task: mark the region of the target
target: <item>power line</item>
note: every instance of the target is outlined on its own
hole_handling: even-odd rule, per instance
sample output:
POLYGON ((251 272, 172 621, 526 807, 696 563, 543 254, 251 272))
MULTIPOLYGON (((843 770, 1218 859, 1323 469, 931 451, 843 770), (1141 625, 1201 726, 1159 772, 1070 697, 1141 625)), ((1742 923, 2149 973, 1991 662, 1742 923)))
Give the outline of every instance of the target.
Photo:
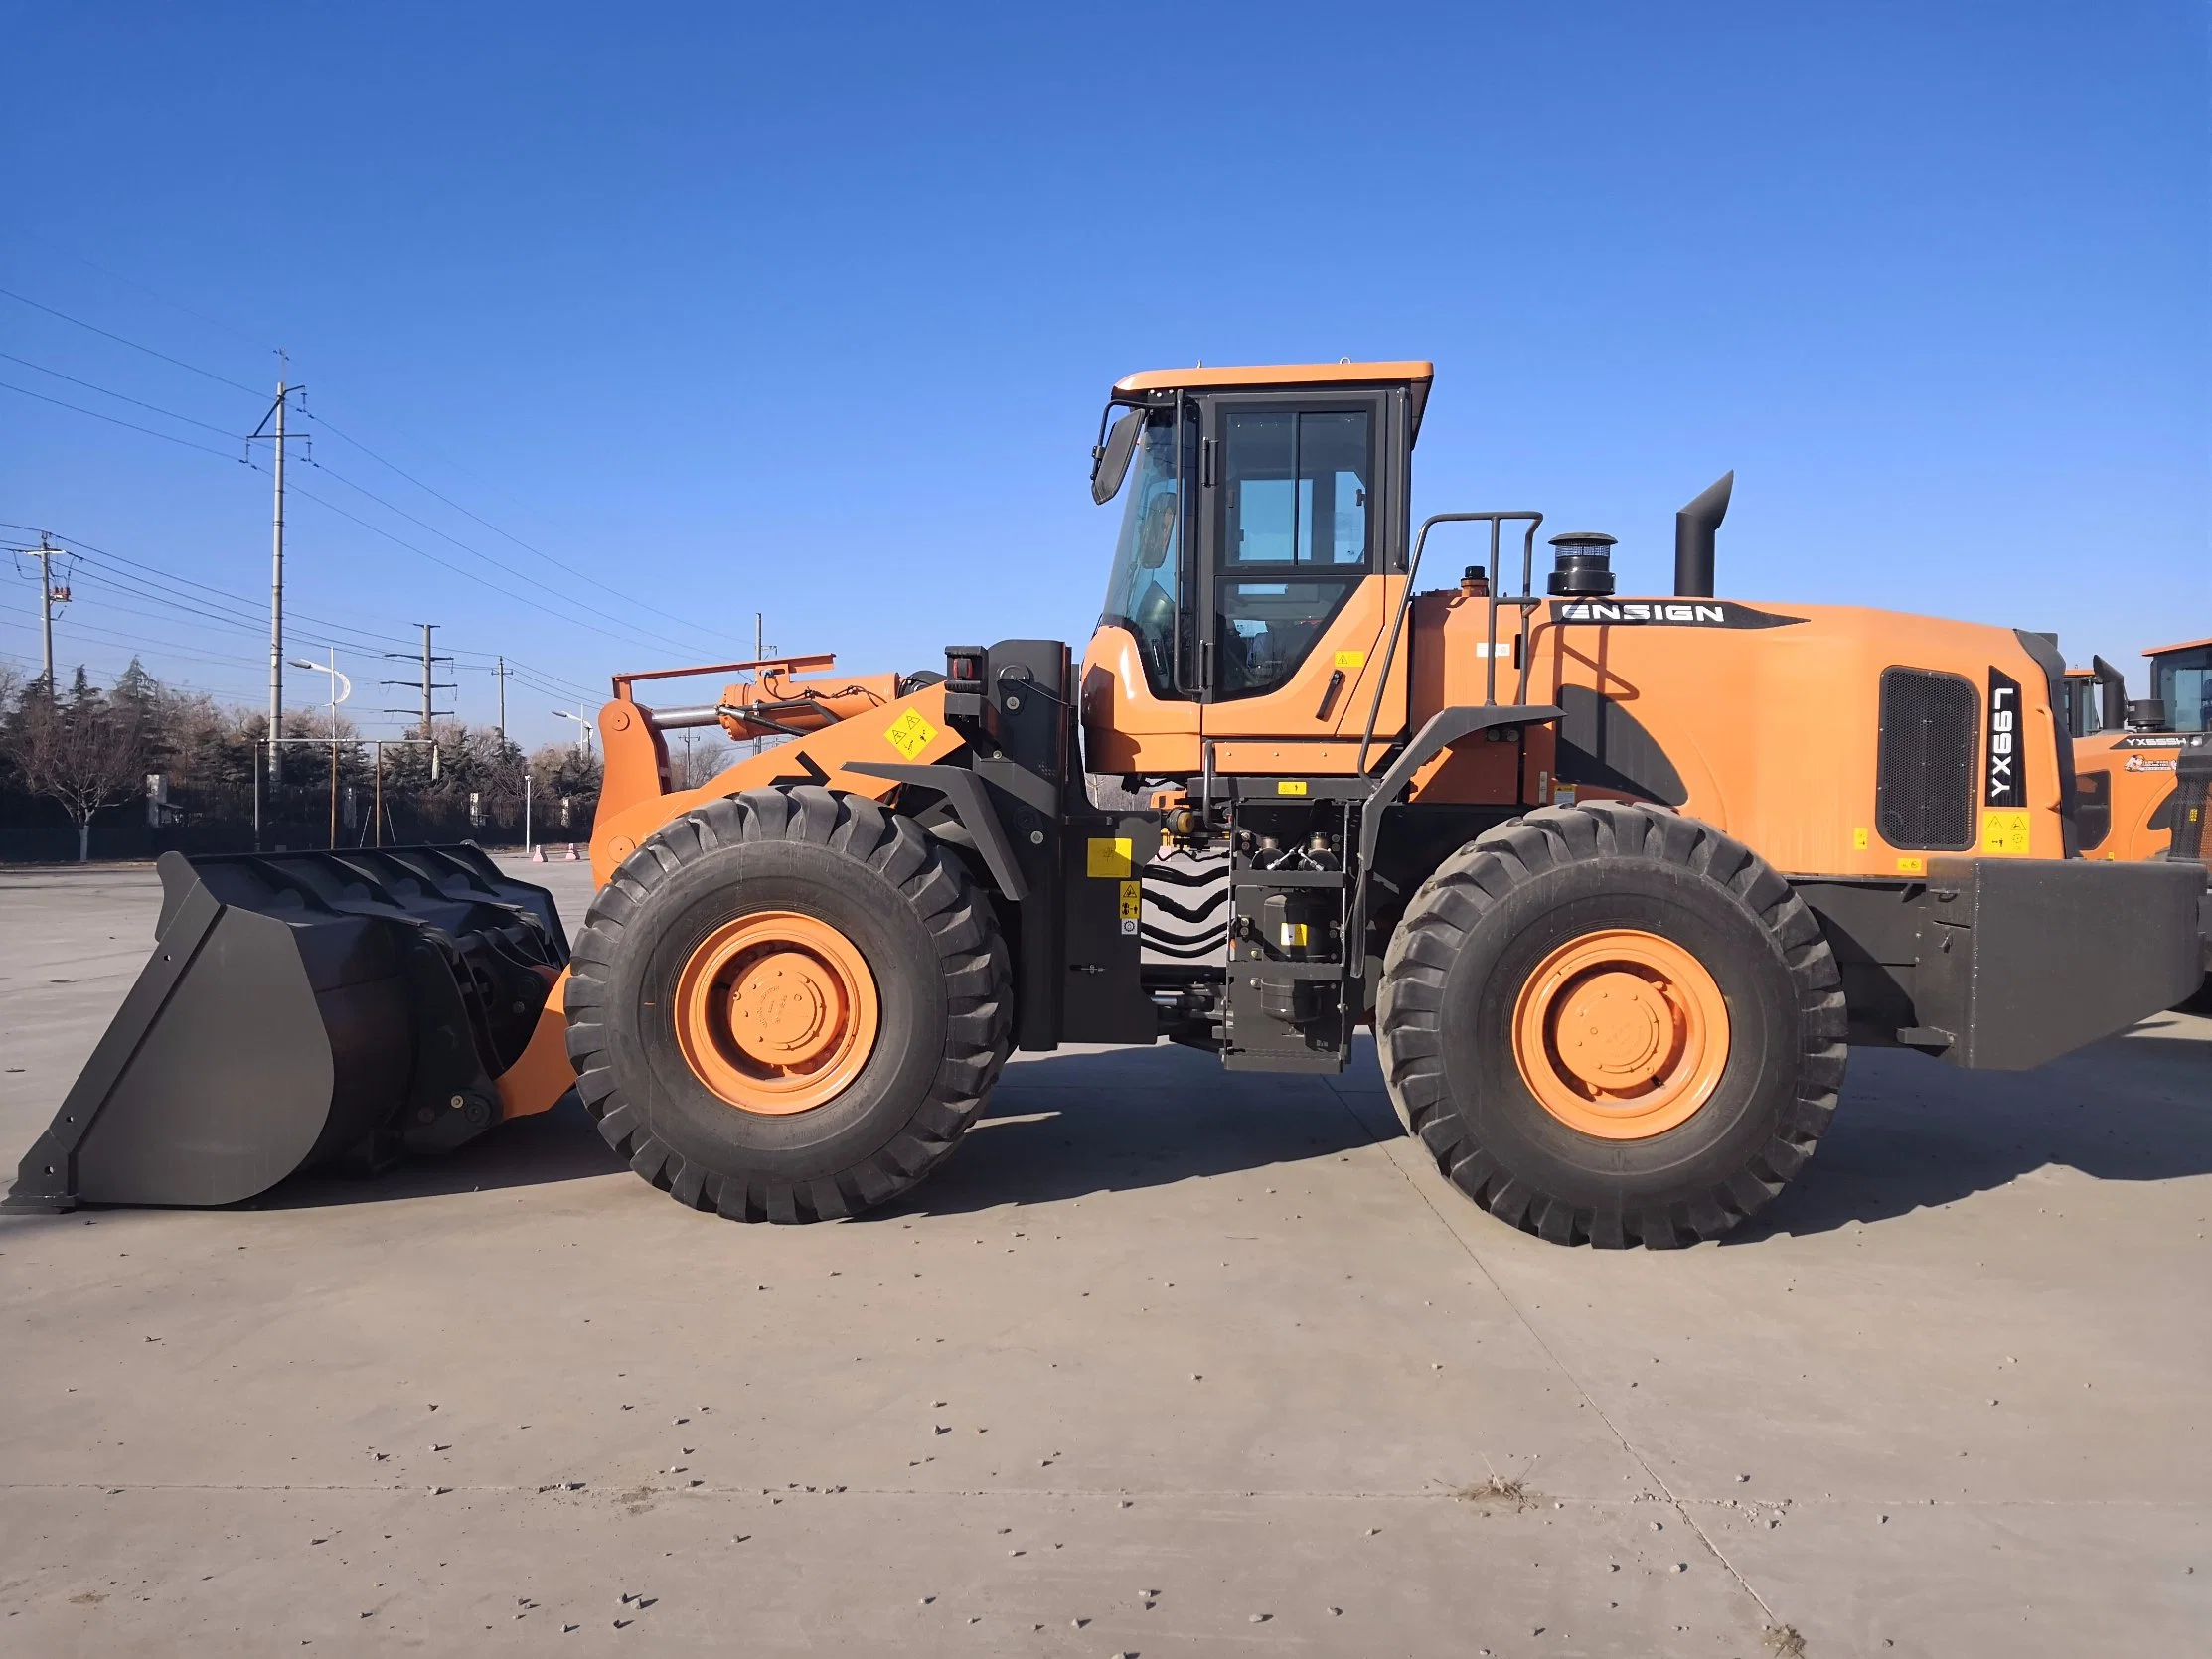
POLYGON ((244 457, 230 454, 193 441, 77 405, 7 382, 0 382, 0 389, 12 391, 76 412, 229 460, 251 465, 244 457))
POLYGON ((226 436, 237 436, 230 429, 203 421, 129 396, 89 381, 65 374, 11 353, 0 352, 0 357, 38 372, 181 422, 226 436))
POLYGON ((527 677, 560 688, 566 695, 594 695, 589 687, 521 663, 510 654, 485 652, 458 647, 453 651, 456 658, 466 660, 466 666, 490 673, 495 662, 504 662, 511 676, 519 679, 527 677))
MULTIPOLYGON (((53 538, 94 563, 106 562, 127 566, 151 579, 146 585, 159 587, 164 584, 197 590, 231 606, 242 607, 247 614, 244 618, 257 631, 259 623, 258 601, 170 572, 71 536, 57 534, 53 538)), ((292 614, 323 629, 334 629, 385 645, 408 643, 402 635, 385 634, 295 610, 292 614)), ((0 528, 43 533, 37 527, 0 521, 0 528)), ((111 571, 109 579, 128 580, 111 571)))
MULTIPOLYGON (((407 550, 508 599, 524 604, 567 625, 582 628, 628 645, 641 643, 685 652, 694 648, 636 631, 618 632, 556 610, 523 594, 519 594, 432 553, 295 484, 289 490, 407 550)), ((0 387, 228 460, 234 460, 256 471, 265 471, 247 457, 232 456, 197 443, 57 399, 2 381, 0 387)), ((530 577, 457 540, 456 544, 519 579, 529 581, 530 577)), ((413 517, 335 473, 331 474, 403 518, 413 517)), ((455 539, 426 526, 449 541, 455 539)))
MULTIPOLYGON (((501 596, 529 606, 571 626, 579 626, 613 640, 667 647, 682 653, 696 648, 674 640, 633 629, 619 633, 566 614, 521 594, 512 593, 478 575, 442 559, 295 485, 296 492, 358 525, 449 570, 475 581, 501 596)), ((418 480, 333 426, 331 432, 452 508, 518 544, 552 565, 620 597, 644 610, 683 623, 684 619, 645 603, 628 594, 577 571, 478 516, 418 480)), ((102 421, 261 470, 248 456, 230 454, 180 437, 9 383, 0 381, 0 389, 10 390, 102 421)), ((532 579, 529 575, 442 530, 333 470, 309 459, 311 464, 381 506, 525 583, 532 579)), ((9 290, 0 289, 0 294, 49 313, 74 324, 241 390, 250 391, 248 387, 73 317, 9 290)), ((7 354, 0 354, 31 368, 172 418, 220 432, 224 429, 155 406, 7 354)))
MULTIPOLYGON (((229 590, 172 573, 72 536, 56 535, 98 579, 129 595, 150 599, 219 626, 256 635, 262 623, 254 602, 229 590)), ((309 625, 331 643, 346 645, 348 649, 377 651, 408 643, 402 636, 382 633, 293 609, 292 617, 309 625)), ((591 688, 511 657, 506 661, 538 681, 537 688, 558 696, 595 696, 591 688)), ((496 654, 463 648, 455 655, 490 664, 496 654)), ((36 527, 0 520, 0 528, 34 531, 36 527)), ((109 602, 113 609, 136 615, 149 615, 109 602)))
MULTIPOLYGON (((511 664, 525 670, 543 679, 551 679, 560 683, 559 678, 530 664, 524 663, 510 655, 507 660, 511 664)), ((566 681, 572 688, 581 690, 585 688, 566 681)))
MULTIPOLYGON (((554 610, 528 596, 515 593, 484 577, 424 549, 295 484, 292 491, 361 527, 437 565, 474 582, 503 597, 528 606, 568 625, 578 627, 627 644, 636 644, 643 637, 635 633, 617 632, 554 610)), ((648 642, 664 646, 666 641, 648 642)))
MULTIPOLYGON (((322 464, 311 460, 310 464, 333 479, 405 520, 518 580, 528 583, 535 580, 530 574, 454 536, 322 464)), ((632 637, 686 652, 694 648, 669 638, 638 633, 632 637)), ((621 589, 607 589, 621 596, 621 589)), ((555 616, 560 613, 548 611, 555 616)))
MULTIPOLYGON (((203 651, 200 647, 138 636, 123 635, 90 624, 72 623, 71 634, 84 636, 94 643, 134 650, 145 648, 165 651, 181 660, 218 664, 259 667, 258 659, 233 656, 203 651)), ((18 621, 10 617, 0 617, 0 626, 37 633, 36 624, 18 621)))
POLYGON ((12 299, 93 333, 195 374, 254 396, 263 395, 253 388, 91 324, 10 290, 0 288, 0 295, 12 299))
POLYGON ((145 296, 219 329, 257 349, 269 349, 265 343, 209 314, 201 312, 117 272, 72 251, 57 247, 65 256, 145 296))
MULTIPOLYGON (((330 433, 450 508, 562 572, 609 593, 648 612, 702 633, 689 619, 644 602, 633 593, 579 570, 498 526, 430 486, 340 429, 318 412, 310 415, 320 429, 330 433)), ((333 472, 343 482, 350 482, 333 472)))
MULTIPOLYGON (((102 583, 129 596, 152 600, 168 606, 173 613, 181 613, 218 626, 253 635, 261 632, 263 615, 225 607, 196 595, 163 590, 160 586, 107 567, 103 559, 72 549, 94 579, 95 594, 102 583)), ((352 649, 380 650, 398 641, 395 636, 381 636, 294 610, 291 615, 325 637, 352 636, 340 640, 352 649)))

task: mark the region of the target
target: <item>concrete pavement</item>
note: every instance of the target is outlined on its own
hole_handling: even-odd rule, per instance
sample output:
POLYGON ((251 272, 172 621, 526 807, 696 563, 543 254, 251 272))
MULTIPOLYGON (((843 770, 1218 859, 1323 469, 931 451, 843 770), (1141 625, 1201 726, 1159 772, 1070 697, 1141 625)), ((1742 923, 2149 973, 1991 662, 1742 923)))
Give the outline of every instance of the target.
MULTIPOLYGON (((1067 1051, 1014 1062, 987 1118, 943 1171, 897 1209, 842 1226, 748 1229, 685 1211, 617 1166, 579 1112, 505 1127, 456 1156, 365 1184, 302 1181, 234 1212, 105 1212, 0 1223, 0 1653, 812 1651, 1001 1654, 1930 1654, 2194 1651, 2212 1627, 2212 1022, 2171 1015, 2029 1077, 1965 1076, 1909 1053, 1858 1053, 1840 1117, 1809 1173, 1758 1228, 1686 1252, 1610 1254, 1549 1248, 1478 1213, 1398 1133, 1370 1060, 1333 1081, 1233 1075, 1187 1050, 1067 1051)), ((43 1126, 144 958, 159 895, 150 869, 0 873, 0 1157, 11 1162, 43 1126)), ((585 870, 533 865, 579 921, 585 870)))

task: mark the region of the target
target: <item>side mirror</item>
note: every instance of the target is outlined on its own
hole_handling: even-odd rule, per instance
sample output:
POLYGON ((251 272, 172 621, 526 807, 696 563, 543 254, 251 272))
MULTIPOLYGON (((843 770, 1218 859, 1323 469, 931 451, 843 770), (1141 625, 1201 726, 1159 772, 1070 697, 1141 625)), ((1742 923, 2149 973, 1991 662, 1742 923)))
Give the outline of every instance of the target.
POLYGON ((2102 731, 2122 732, 2128 721, 2130 705, 2124 674, 2100 657, 2093 657, 2093 668, 2101 693, 2100 722, 2102 731))
POLYGON ((1142 410, 1130 409, 1117 420, 1092 452, 1093 464, 1091 483, 1094 503, 1101 506, 1112 500, 1122 487, 1145 418, 1142 410))

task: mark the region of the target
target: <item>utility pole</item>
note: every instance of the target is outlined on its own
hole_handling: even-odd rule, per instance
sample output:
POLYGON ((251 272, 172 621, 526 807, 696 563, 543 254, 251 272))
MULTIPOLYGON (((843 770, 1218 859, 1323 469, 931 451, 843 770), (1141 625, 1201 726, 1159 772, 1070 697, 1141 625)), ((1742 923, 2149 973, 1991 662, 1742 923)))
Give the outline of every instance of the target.
MULTIPOLYGON (((764 654, 763 643, 763 613, 755 611, 755 663, 759 661, 764 654)), ((763 751, 763 739, 756 735, 752 743, 753 756, 757 758, 763 751)), ((754 683, 758 684, 760 678, 760 670, 756 667, 754 671, 754 683)))
POLYGON ((273 443, 272 576, 268 736, 270 746, 268 781, 273 786, 281 782, 282 699, 284 659, 282 606, 283 596, 285 471, 287 434, 286 424, 289 396, 303 388, 288 385, 284 377, 288 369, 288 355, 279 353, 285 367, 280 373, 275 402, 249 440, 267 438, 273 443))
MULTIPOLYGON (((386 708, 383 713, 399 715, 415 713, 420 721, 420 738, 431 746, 430 778, 435 782, 439 775, 440 752, 434 740, 433 720, 441 715, 450 716, 453 710, 437 710, 434 705, 434 692, 456 688, 453 682, 441 682, 434 679, 435 665, 452 661, 451 657, 434 654, 432 643, 434 624, 421 624, 420 679, 384 679, 381 684, 420 689, 419 710, 386 708)), ((387 658, 404 660, 401 653, 386 653, 387 658)))
POLYGON ((71 595, 68 588, 56 588, 52 580, 51 561, 62 550, 54 547, 48 534, 42 530, 40 545, 25 551, 40 562, 42 649, 43 678, 50 697, 54 695, 56 686, 53 640, 53 608, 56 602, 66 603, 71 595))
MULTIPOLYGON (((435 665, 451 663, 452 658, 433 652, 433 624, 421 624, 422 645, 419 657, 419 679, 394 679, 381 681, 385 685, 405 687, 419 691, 420 700, 418 709, 386 708, 386 714, 414 714, 419 722, 422 737, 426 739, 433 737, 432 723, 436 717, 451 715, 452 709, 439 710, 434 707, 434 692, 456 688, 453 682, 435 681, 435 665)), ((405 660, 403 654, 393 652, 384 654, 394 660, 405 660)))
POLYGON ((505 711, 505 681, 512 672, 505 667, 504 655, 499 655, 494 673, 498 682, 498 710, 497 729, 501 751, 503 755, 507 740, 505 711))

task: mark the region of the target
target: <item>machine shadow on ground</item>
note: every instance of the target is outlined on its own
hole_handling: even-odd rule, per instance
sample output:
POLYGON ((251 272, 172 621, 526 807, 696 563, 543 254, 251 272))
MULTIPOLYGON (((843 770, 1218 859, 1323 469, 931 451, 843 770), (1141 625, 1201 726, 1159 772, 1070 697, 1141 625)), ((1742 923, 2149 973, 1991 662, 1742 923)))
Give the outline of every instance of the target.
MULTIPOLYGON (((1956 1203, 2051 1165, 2069 1167, 2100 1181, 2158 1181, 2212 1172, 2212 1032, 2196 1037, 2189 1027, 2097 1046, 2035 1075, 1965 1074, 1918 1055, 1873 1049, 1855 1052, 1838 1116, 1811 1164, 1767 1213, 1723 1240, 1732 1249, 1780 1235, 1811 1236, 1956 1203), (2138 1087, 2115 1087, 2115 1075, 2129 1076, 2138 1087)), ((1359 1062, 1341 1080, 1224 1073, 1210 1056, 1169 1046, 1037 1056, 1010 1064, 983 1117, 945 1164, 902 1201, 863 1217, 861 1222, 1067 1200, 1326 1157, 1371 1144, 1387 1109, 1355 1113, 1343 1095, 1381 1093, 1365 1043, 1359 1062)), ((507 1125, 445 1158, 410 1160, 374 1177, 298 1176, 246 1207, 280 1209, 371 1203, 559 1183, 625 1171, 572 1094, 549 1114, 507 1125)))
POLYGON ((2045 1167, 2064 1166, 2100 1181, 2164 1181, 2212 1172, 2212 1030, 2205 1034, 2149 1033, 2098 1044, 2034 1074, 1966 1073, 1904 1050, 1855 1050, 1837 1116, 1810 1165, 1765 1214, 1722 1239, 1729 1248, 1755 1244, 1777 1234, 1810 1236, 1851 1225, 1876 1223, 1994 1190, 2045 1167))
POLYGON ((872 1215, 961 1214, 1012 1204, 1034 1204, 1172 1184, 1242 1170, 1289 1165, 1369 1145, 1374 1136, 1323 1079, 1224 1072, 1212 1055, 1165 1046, 1041 1058, 1009 1067, 983 1118, 944 1166, 902 1201, 872 1215))
MULTIPOLYGON (((1335 1092, 1319 1079, 1225 1077, 1212 1057, 1163 1046, 1155 1049, 1055 1054, 1021 1059, 1007 1068, 982 1117, 946 1162, 906 1199, 862 1219, 958 1213, 1153 1186, 1327 1155, 1370 1143, 1371 1137, 1335 1092)), ((624 1172, 628 1166, 607 1145, 573 1093, 544 1115, 504 1125, 444 1158, 411 1159, 372 1177, 302 1175, 286 1181, 243 1208, 286 1209, 373 1203, 549 1184, 624 1172)))

